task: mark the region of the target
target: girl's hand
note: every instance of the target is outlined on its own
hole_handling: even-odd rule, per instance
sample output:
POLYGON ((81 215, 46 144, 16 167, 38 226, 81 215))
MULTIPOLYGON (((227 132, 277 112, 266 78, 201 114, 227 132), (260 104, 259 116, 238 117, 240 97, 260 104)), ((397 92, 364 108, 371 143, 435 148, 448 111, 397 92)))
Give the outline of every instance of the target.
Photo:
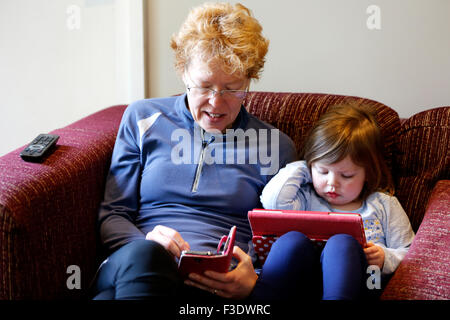
POLYGON ((364 250, 368 264, 371 265, 377 265, 380 269, 381 270, 384 264, 385 254, 383 248, 371 242, 369 242, 364 250))
POLYGON ((220 273, 212 271, 207 271, 202 275, 193 273, 189 274, 189 279, 185 281, 185 284, 193 286, 220 296, 226 298, 239 299, 243 299, 249 296, 254 287, 258 277, 254 270, 252 262, 250 257, 238 247, 234 246, 233 251, 233 255, 239 262, 235 269, 226 273, 220 273))
POLYGON ((174 256, 174 257, 179 258, 181 254, 181 251, 191 249, 188 243, 184 241, 180 234, 175 230, 171 228, 160 225, 157 225, 152 231, 148 232, 146 236, 146 240, 152 240, 157 242, 160 244, 174 256))

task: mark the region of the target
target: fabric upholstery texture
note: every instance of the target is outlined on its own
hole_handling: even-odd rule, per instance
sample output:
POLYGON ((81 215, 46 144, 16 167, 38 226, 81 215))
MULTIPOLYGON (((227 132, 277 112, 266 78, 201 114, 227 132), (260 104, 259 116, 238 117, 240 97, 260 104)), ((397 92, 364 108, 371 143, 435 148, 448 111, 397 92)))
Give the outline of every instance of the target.
POLYGON ((363 104, 373 108, 375 111, 376 118, 381 128, 385 145, 385 158, 390 168, 394 150, 393 144, 395 137, 400 127, 400 119, 395 111, 381 103, 371 100, 357 97, 337 95, 312 93, 283 93, 261 92, 253 92, 248 95, 244 104, 249 112, 255 115, 259 118, 273 125, 291 137, 294 141, 298 151, 300 151, 308 133, 320 116, 327 111, 329 107, 347 102, 358 104, 363 104))
MULTIPOLYGON (((103 196, 105 180, 116 135, 125 105, 107 108, 53 132, 61 136, 56 150, 41 164, 23 162, 19 156, 22 147, 0 158, 0 299, 67 299, 84 297, 103 253, 99 250, 96 224, 98 207, 103 196), (82 290, 69 290, 66 283, 69 276, 66 269, 72 264, 81 267, 82 290)), ((373 106, 385 141, 385 157, 392 171, 396 185, 396 194, 411 220, 414 230, 418 230, 417 237, 407 255, 384 292, 382 299, 448 299, 450 295, 450 285, 448 281, 450 258, 448 233, 450 229, 449 212, 450 175, 449 170, 449 124, 450 106, 428 110, 401 121, 395 111, 381 103, 363 98, 329 94, 303 93, 251 92, 244 101, 248 111, 278 128, 290 136, 300 151, 307 134, 314 123, 330 106, 348 101, 373 106)))
POLYGON ((0 299, 40 299, 77 298, 84 291, 67 289, 66 281, 69 276, 66 272, 70 265, 80 266, 81 274, 82 288, 86 288, 95 270, 97 262, 96 212, 103 195, 104 183, 118 126, 125 106, 118 106, 90 116, 72 125, 51 132, 60 135, 56 151, 40 164, 24 162, 19 155, 22 147, 0 158, 0 299))
POLYGON ((450 233, 450 216, 449 212, 450 204, 450 180, 440 180, 436 186, 431 196, 428 206, 427 211, 408 253, 394 274, 383 293, 382 299, 423 300, 432 300, 437 299, 446 300, 450 300, 450 266, 449 261, 450 233))
POLYGON ((395 159, 396 165, 396 169, 393 173, 396 184, 396 195, 408 214, 414 230, 417 231, 424 215, 427 204, 433 188, 439 180, 448 179, 450 176, 450 107, 440 107, 431 109, 414 115, 405 121, 401 127, 399 134, 397 135, 395 144, 398 148, 395 159))

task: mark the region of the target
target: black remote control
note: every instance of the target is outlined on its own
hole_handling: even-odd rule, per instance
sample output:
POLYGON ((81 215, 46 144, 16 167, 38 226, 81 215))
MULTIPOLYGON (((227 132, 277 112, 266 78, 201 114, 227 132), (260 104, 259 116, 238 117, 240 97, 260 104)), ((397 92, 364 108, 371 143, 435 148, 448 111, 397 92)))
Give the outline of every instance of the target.
POLYGON ((43 160, 55 146, 57 141, 58 141, 59 137, 58 135, 46 134, 39 134, 20 154, 21 158, 26 161, 33 162, 39 162, 43 160))

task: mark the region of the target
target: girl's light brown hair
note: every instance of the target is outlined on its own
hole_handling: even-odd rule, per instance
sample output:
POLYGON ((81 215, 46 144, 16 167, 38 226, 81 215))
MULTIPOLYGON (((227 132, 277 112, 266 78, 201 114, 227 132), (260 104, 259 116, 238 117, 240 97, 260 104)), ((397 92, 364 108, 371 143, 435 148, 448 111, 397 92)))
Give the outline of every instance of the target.
POLYGON ((178 33, 172 36, 171 46, 175 53, 175 68, 180 77, 185 72, 192 58, 199 58, 207 63, 214 61, 218 58, 221 62, 223 70, 229 74, 237 73, 249 79, 258 79, 264 65, 269 42, 262 34, 262 28, 258 21, 252 16, 250 10, 241 4, 215 3, 206 3, 201 6, 192 9, 178 33))
POLYGON ((366 199, 370 194, 376 191, 383 191, 393 194, 393 184, 390 171, 385 162, 383 155, 383 148, 380 130, 372 111, 366 106, 360 106, 350 103, 346 103, 338 106, 331 107, 316 123, 310 132, 305 144, 303 151, 303 157, 306 161, 309 168, 316 161, 320 161, 330 165, 338 162, 349 156, 355 164, 364 168, 366 181, 360 196, 362 200, 366 199))

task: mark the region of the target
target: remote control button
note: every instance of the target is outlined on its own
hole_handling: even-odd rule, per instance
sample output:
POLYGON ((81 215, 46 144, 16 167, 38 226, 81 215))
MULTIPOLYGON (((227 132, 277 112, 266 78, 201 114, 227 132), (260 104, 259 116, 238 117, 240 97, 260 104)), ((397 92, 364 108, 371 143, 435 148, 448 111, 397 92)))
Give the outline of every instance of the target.
POLYGON ((46 146, 39 144, 34 144, 36 145, 31 145, 29 148, 29 150, 34 151, 41 150, 46 146))

